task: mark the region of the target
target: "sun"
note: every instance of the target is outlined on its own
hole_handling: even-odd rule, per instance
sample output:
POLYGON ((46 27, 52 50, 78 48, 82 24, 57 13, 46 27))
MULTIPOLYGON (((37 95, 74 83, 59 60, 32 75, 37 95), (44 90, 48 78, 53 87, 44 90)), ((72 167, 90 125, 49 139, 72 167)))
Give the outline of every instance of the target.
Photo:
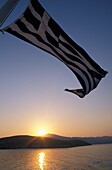
POLYGON ((47 133, 48 132, 44 129, 40 129, 38 132, 38 136, 45 136, 47 133))

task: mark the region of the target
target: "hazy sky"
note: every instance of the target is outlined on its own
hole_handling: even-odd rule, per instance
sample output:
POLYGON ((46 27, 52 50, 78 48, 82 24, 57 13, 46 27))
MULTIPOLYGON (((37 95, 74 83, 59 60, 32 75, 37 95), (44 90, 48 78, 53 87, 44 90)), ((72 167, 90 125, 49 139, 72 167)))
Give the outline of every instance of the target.
MULTIPOLYGON (((0 33, 0 137, 7 136, 24 134, 31 135, 37 135, 39 129, 44 129, 49 133, 53 133, 68 136, 93 136, 112 135, 112 1, 110 0, 38 0, 54 19, 72 39, 87 51, 88 53, 101 67, 109 72, 104 79, 102 79, 97 88, 90 93, 85 98, 81 99, 77 96, 64 91, 65 88, 79 88, 80 84, 72 72, 61 62, 49 54, 5 32, 5 34, 0 33)), ((2 29, 18 17, 19 17, 28 4, 28 0, 24 0, 20 0, 19 4, 2 27, 2 29)), ((0 7, 7 0, 0 0, 0 7)))

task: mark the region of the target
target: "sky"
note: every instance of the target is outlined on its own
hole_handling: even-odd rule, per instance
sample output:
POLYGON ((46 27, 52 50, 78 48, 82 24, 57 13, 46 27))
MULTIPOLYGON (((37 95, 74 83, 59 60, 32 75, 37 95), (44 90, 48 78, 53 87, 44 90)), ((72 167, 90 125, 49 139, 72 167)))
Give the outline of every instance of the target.
MULTIPOLYGON (((80 137, 89 136, 112 136, 112 9, 112 0, 48 0, 38 0, 46 10, 70 37, 78 44, 85 49, 88 54, 104 69, 109 72, 104 79, 102 79, 97 88, 82 99, 75 95, 64 91, 65 88, 75 89, 80 87, 80 84, 74 74, 61 62, 49 54, 5 32, 4 34, 0 32, 0 137, 19 135, 38 135, 38 131, 44 129, 47 133, 51 133, 66 136, 82 136, 80 137)), ((2 25, 1 29, 7 26, 20 16, 23 12, 28 4, 28 0, 20 1, 15 9, 4 24, 2 25)), ((6 0, 0 0, 0 8, 4 4, 6 0)))

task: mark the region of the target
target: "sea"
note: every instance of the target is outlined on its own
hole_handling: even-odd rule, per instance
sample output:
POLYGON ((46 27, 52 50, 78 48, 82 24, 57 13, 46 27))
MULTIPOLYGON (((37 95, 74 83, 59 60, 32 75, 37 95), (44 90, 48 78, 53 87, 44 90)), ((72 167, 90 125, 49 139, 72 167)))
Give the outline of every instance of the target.
POLYGON ((95 145, 79 147, 70 148, 58 149, 20 149, 4 150, 0 150, 0 170, 112 170, 112 144, 108 144, 100 145, 102 144, 98 145, 95 145))

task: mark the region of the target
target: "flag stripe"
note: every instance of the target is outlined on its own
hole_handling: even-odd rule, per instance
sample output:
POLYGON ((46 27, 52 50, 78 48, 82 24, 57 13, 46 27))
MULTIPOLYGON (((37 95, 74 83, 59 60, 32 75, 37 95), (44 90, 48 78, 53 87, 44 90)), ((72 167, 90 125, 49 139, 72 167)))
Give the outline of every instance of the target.
MULTIPOLYGON (((92 89, 94 85, 94 81, 93 77, 88 71, 88 69, 86 65, 81 61, 77 58, 75 58, 74 61, 71 61, 71 64, 72 62, 74 67, 75 65, 74 69, 77 65, 78 66, 80 70, 81 67, 84 72, 85 70, 85 74, 88 80, 90 89, 92 89)), ((62 51, 66 54, 65 55, 69 56, 70 59, 72 56, 68 54, 64 51, 62 51)))
POLYGON ((83 88, 84 89, 70 90, 66 90, 78 95, 79 97, 83 97, 95 88, 96 88, 101 79, 105 76, 107 72, 100 67, 95 61, 93 61, 83 48, 82 48, 71 39, 62 29, 50 16, 44 9, 41 5, 37 0, 31 0, 31 1, 25 12, 23 14, 18 20, 13 23, 7 28, 4 30, 16 36, 21 39, 30 43, 35 46, 40 48, 48 52, 57 58, 70 68, 73 73, 75 74, 83 88))
POLYGON ((31 0, 31 5, 34 9, 40 16, 42 18, 45 11, 41 4, 37 1, 39 0, 31 0))
POLYGON ((41 22, 36 18, 35 19, 35 15, 34 17, 30 9, 28 8, 25 14, 24 13, 24 17, 26 20, 27 21, 31 24, 32 24, 34 28, 38 30, 39 26, 41 22))

